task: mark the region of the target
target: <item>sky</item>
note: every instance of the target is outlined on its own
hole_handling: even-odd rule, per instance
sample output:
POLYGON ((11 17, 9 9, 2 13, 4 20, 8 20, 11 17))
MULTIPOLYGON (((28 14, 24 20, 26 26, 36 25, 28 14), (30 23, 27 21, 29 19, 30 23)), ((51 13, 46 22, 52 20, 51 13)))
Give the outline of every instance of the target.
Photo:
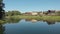
POLYGON ((60 0, 3 0, 3 1, 5 4, 5 8, 3 8, 7 11, 12 10, 20 10, 18 11, 23 12, 36 11, 41 11, 54 10, 60 10, 60 0))

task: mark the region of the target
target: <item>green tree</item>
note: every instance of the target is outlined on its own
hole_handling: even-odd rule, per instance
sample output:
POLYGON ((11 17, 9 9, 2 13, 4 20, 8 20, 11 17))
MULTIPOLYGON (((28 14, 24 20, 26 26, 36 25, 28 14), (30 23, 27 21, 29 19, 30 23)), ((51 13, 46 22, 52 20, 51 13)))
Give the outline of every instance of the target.
POLYGON ((8 11, 8 13, 7 11, 5 15, 7 16, 11 16, 11 11, 8 11))
POLYGON ((4 0, 0 0, 0 4, 2 1, 4 0))
POLYGON ((5 12, 5 10, 3 9, 5 5, 3 2, 3 0, 0 0, 0 19, 4 18, 5 12))
POLYGON ((12 15, 21 15, 21 12, 17 11, 18 10, 13 10, 12 13, 12 15))
POLYGON ((10 11, 6 12, 6 16, 10 16, 17 15, 21 15, 21 12, 16 10, 12 10, 14 11, 10 11))

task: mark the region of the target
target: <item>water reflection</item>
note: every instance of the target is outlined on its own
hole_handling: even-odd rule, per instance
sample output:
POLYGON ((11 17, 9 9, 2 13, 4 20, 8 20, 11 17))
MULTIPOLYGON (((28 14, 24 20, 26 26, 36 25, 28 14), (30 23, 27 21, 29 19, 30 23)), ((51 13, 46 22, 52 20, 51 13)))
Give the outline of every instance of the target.
POLYGON ((0 34, 6 34, 4 33, 5 29, 5 26, 3 26, 0 22, 0 34))
POLYGON ((48 20, 44 20, 32 19, 25 19, 25 21, 31 21, 32 23, 35 22, 41 21, 45 22, 49 25, 55 24, 57 22, 55 21, 48 20))
POLYGON ((4 24, 11 23, 17 23, 22 19, 4 19, 6 20, 3 19, 1 20, 0 21, 0 34, 7 34, 3 31, 5 31, 5 26, 3 26, 4 24))
POLYGON ((22 19, 7 19, 7 22, 10 23, 17 23, 22 19))
MULTIPOLYGON (((19 23, 21 19, 9 19, 5 20, 6 22, 4 24, 9 23, 9 24, 12 23, 19 23)), ((27 21, 31 23, 37 23, 39 20, 39 22, 43 20, 31 19, 25 19, 25 22, 27 22, 27 21)), ((5 29, 5 26, 3 26, 3 23, 1 24, 0 25, 0 34, 5 34, 5 31, 4 33, 5 29)), ((42 22, 46 22, 48 25, 55 24, 55 21, 51 21, 45 20, 42 22)), ((20 25, 21 25, 21 24, 20 23, 20 25)), ((23 25, 23 24, 22 23, 22 25, 23 25)), ((25 27, 26 27, 26 26, 25 25, 25 27)))
POLYGON ((25 19, 25 21, 37 22, 37 20, 35 19, 25 19))
POLYGON ((24 19, 22 20, 22 19, 7 19, 2 21, 7 21, 5 23, 0 23, 0 34, 18 34, 18 33, 21 34, 21 33, 34 33, 35 34, 35 33, 55 33, 55 32, 58 33, 60 31, 59 29, 60 29, 60 27, 58 25, 60 25, 60 24, 54 26, 48 26, 48 25, 51 25, 56 23, 56 21, 51 21, 51 20, 39 20, 39 19, 24 19), (9 24, 6 24, 6 23, 9 23, 9 24), (12 23, 11 25, 10 23, 12 23), (14 25, 13 23, 15 23, 14 25), (29 23, 26 23, 29 22, 29 23), (41 22, 42 21, 42 23, 41 22), (46 23, 48 23, 46 24, 46 23), (47 24, 49 24, 47 25, 47 24), (18 24, 17 24, 18 23, 18 24), (34 23, 34 24, 33 23, 34 23), (4 25, 4 26, 3 26, 4 25), (58 27, 57 26, 58 26, 58 27), (58 29, 57 29, 58 28, 58 29), (57 31, 56 31, 57 30, 57 31), (58 30, 59 30, 59 31, 58 30), (58 32, 57 31, 58 31, 58 32))
POLYGON ((1 21, 0 19, 0 23, 4 24, 9 23, 17 23, 22 19, 2 19, 1 21))
MULTIPOLYGON (((39 20, 39 19, 25 19, 26 22, 32 22, 32 23, 37 23, 38 21, 43 21, 43 22, 46 22, 49 25, 55 24, 56 22, 58 22, 58 21, 51 21, 51 20, 39 20)), ((12 18, 12 19, 5 19, 5 20, 3 20, 4 23, 3 24, 6 24, 6 23, 18 23, 20 20, 22 20, 22 19, 17 19, 15 18, 15 19, 12 18)), ((60 22, 60 21, 59 22, 60 22)), ((1 22, 2 23, 2 22, 1 22)))
POLYGON ((49 26, 50 25, 57 23, 54 21, 46 20, 46 22, 49 26))

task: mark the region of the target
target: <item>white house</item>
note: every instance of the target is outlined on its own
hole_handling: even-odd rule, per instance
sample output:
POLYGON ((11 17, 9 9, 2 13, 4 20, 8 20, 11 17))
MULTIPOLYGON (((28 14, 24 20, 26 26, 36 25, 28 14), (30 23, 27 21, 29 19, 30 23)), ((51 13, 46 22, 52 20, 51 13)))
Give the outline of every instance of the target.
POLYGON ((32 12, 32 15, 38 15, 38 13, 36 12, 32 12))

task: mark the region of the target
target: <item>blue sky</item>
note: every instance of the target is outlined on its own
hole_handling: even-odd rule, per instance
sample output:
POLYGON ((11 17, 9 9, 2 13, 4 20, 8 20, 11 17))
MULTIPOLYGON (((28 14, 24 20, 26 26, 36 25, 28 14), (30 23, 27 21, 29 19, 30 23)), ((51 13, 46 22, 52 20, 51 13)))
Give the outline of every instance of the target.
POLYGON ((6 11, 11 10, 20 10, 18 11, 23 12, 34 11, 40 11, 53 10, 60 10, 60 0, 4 0, 5 5, 5 9, 6 11))

